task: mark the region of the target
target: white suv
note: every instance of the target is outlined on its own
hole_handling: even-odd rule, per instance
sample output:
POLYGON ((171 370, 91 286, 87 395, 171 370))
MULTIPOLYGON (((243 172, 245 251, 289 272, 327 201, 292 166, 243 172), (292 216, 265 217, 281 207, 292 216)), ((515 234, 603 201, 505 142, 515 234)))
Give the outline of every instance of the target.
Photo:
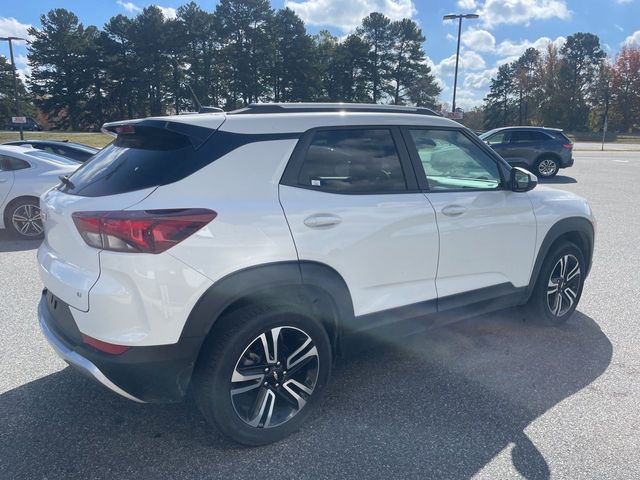
POLYGON ((247 445, 265 444, 284 437, 300 426, 328 381, 332 363, 366 332, 386 335, 407 333, 443 320, 527 303, 530 319, 558 325, 574 312, 592 261, 595 221, 586 201, 567 192, 537 188, 535 175, 510 166, 467 129, 426 109, 369 105, 313 104, 258 104, 233 112, 143 119, 106 124, 103 129, 116 135, 115 141, 41 199, 46 237, 37 255, 45 288, 39 310, 40 326, 59 356, 122 396, 140 402, 180 401, 191 387, 204 416, 230 438, 247 445))

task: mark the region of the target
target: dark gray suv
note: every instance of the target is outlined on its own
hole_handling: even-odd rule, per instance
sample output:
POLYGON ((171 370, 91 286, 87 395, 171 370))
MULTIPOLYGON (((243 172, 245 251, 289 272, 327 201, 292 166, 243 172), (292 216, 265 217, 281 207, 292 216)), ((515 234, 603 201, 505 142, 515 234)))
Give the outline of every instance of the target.
POLYGON ((485 132, 479 136, 511 165, 524 167, 540 177, 547 178, 555 176, 560 168, 572 167, 574 161, 572 155, 573 143, 558 129, 539 127, 504 127, 485 132))

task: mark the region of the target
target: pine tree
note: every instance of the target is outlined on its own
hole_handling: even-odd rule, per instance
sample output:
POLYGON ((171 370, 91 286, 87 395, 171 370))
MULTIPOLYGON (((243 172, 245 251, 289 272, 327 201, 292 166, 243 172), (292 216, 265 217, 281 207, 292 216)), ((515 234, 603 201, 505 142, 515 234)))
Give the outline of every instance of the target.
POLYGON ((362 24, 357 30, 357 35, 361 37, 369 46, 368 62, 365 69, 370 86, 371 98, 374 104, 382 100, 383 94, 388 91, 391 77, 391 61, 393 42, 393 37, 390 19, 378 12, 374 12, 362 20, 362 24))

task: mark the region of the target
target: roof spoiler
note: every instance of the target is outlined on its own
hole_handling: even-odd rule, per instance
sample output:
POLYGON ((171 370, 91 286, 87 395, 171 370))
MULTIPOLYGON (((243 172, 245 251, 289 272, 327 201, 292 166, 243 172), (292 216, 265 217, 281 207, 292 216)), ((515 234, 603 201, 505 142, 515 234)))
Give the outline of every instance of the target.
POLYGON ((101 131, 106 134, 113 136, 124 134, 134 134, 136 127, 142 127, 146 129, 153 129, 164 130, 186 136, 196 150, 206 142, 216 129, 193 125, 177 122, 154 119, 144 119, 140 120, 130 120, 106 123, 102 126, 101 131))

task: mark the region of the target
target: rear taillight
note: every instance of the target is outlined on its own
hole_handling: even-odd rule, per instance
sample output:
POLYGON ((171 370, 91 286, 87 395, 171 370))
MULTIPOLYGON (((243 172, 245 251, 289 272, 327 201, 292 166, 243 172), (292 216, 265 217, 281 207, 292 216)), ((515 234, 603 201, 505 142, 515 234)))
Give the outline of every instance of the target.
POLYGON ((100 351, 113 355, 118 355, 124 353, 131 348, 128 346, 107 343, 84 334, 82 334, 82 342, 100 351))
POLYGON ((573 146, 573 144, 569 143, 567 144, 562 144, 563 148, 567 149, 572 150, 573 146))
POLYGON ((163 252, 184 240, 216 218, 216 212, 205 209, 178 209, 176 210, 115 211, 74 212, 72 216, 75 224, 84 241, 91 247, 112 251, 134 253, 148 253, 157 254, 163 252))

